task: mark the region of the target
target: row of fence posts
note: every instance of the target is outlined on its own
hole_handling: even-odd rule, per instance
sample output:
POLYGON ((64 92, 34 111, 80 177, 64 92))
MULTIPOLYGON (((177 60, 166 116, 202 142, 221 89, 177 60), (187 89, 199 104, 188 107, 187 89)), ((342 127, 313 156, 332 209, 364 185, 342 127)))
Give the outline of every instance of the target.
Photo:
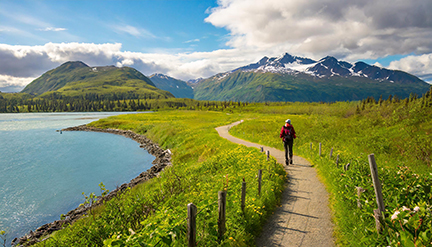
MULTIPOLYGON (((376 201, 379 208, 373 211, 376 224, 376 229, 378 234, 382 233, 381 232, 384 217, 385 207, 383 199, 381 183, 378 176, 378 170, 374 155, 373 153, 368 156, 369 165, 371 173, 371 176, 373 184, 376 197, 376 201)), ((366 191, 362 188, 356 186, 358 199, 357 200, 357 207, 361 208, 360 198, 362 193, 366 191)), ((322 152, 322 145, 323 144, 319 143, 319 155, 321 158, 322 152)), ((345 172, 349 169, 351 163, 347 163, 344 167, 345 172)), ((338 153, 336 160, 336 167, 338 167, 339 157, 338 153)), ((333 147, 330 151, 329 157, 332 158, 333 152, 333 147)), ((312 143, 310 143, 310 149, 312 152, 312 143)))
MULTIPOLYGON (((190 202, 187 206, 187 215, 188 213, 187 223, 188 247, 196 247, 196 226, 197 206, 190 202)), ((218 194, 218 240, 222 242, 226 229, 225 225, 226 219, 226 203, 227 191, 219 191, 218 194)), ((241 188, 241 208, 244 213, 245 208, 246 192, 246 182, 244 177, 241 188)), ((262 171, 260 168, 258 171, 258 196, 262 195, 261 194, 262 178, 262 171)), ((271 153, 267 150, 267 160, 268 162, 271 153)), ((261 152, 264 152, 263 147, 261 147, 261 152)))

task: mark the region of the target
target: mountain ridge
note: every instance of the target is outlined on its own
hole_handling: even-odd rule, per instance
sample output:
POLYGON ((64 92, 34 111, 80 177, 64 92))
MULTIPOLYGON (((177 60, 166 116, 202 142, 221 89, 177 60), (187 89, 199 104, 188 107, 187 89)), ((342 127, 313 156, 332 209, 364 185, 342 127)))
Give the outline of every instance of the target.
POLYGON ((174 97, 171 93, 157 88, 152 81, 140 72, 135 69, 128 67, 103 66, 91 67, 80 61, 69 61, 45 73, 25 87, 21 92, 39 96, 42 97, 54 94, 58 94, 66 96, 78 97, 90 93, 103 95, 112 94, 118 94, 129 95, 126 97, 157 98, 167 98, 174 97))

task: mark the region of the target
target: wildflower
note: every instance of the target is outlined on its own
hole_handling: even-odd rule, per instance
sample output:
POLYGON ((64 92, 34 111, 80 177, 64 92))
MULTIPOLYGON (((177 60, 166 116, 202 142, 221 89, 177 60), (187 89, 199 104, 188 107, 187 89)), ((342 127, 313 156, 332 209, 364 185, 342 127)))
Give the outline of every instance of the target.
POLYGON ((410 208, 408 208, 404 206, 402 207, 402 211, 411 211, 410 208))
POLYGON ((397 215, 401 213, 397 210, 398 211, 394 211, 396 212, 391 216, 391 220, 394 220, 399 216, 397 215))
POLYGON ((413 210, 416 212, 418 212, 420 209, 417 205, 413 210))

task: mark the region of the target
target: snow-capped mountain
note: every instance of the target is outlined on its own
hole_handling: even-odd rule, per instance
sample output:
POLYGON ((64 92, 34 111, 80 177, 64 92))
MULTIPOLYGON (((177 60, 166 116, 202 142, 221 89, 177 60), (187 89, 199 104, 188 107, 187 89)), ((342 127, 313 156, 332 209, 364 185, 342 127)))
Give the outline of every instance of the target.
POLYGON ((287 53, 286 52, 283 56, 271 58, 264 57, 257 63, 252 64, 236 69, 230 72, 240 71, 247 72, 266 72, 297 75, 302 73, 321 78, 334 77, 332 76, 351 77, 365 77, 373 80, 382 81, 386 81, 398 83, 409 83, 420 82, 420 79, 412 75, 402 71, 391 70, 372 65, 367 64, 363 62, 357 62, 353 64, 344 61, 340 61, 333 57, 328 56, 317 61, 307 58, 293 56, 287 53))

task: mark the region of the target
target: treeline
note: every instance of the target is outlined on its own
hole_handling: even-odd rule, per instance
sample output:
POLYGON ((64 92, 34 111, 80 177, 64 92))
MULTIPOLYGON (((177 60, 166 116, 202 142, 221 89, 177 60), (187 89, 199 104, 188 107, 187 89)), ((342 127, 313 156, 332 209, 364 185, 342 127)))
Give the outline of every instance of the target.
POLYGON ((225 101, 221 102, 215 101, 200 101, 189 99, 178 99, 174 98, 166 99, 120 99, 118 95, 113 97, 115 94, 110 96, 93 94, 88 94, 83 97, 78 98, 61 96, 57 95, 52 97, 44 98, 33 98, 11 97, 7 100, 4 96, 0 98, 0 113, 44 112, 84 112, 107 111, 143 111, 165 109, 209 110, 218 110, 231 109, 248 105, 249 104, 243 102, 225 101), (118 99, 114 100, 115 97, 118 99))

